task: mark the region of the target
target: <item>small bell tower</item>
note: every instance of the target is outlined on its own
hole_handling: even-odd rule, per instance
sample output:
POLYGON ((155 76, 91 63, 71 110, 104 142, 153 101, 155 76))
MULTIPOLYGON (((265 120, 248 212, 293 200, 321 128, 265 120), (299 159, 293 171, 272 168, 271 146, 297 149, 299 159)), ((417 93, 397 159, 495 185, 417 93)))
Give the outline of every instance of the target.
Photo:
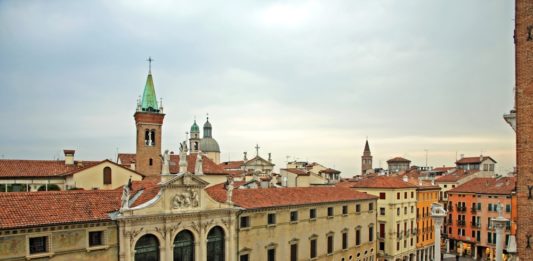
POLYGON ((136 171, 148 176, 155 176, 160 175, 162 167, 161 153, 162 127, 165 114, 163 114, 163 108, 158 106, 151 70, 151 63, 153 60, 150 56, 147 61, 149 62, 149 70, 142 98, 137 101, 137 108, 134 117, 136 125, 136 171))
POLYGON ((189 142, 190 152, 193 153, 198 153, 200 149, 200 131, 199 127, 196 122, 196 119, 195 119, 193 124, 190 129, 190 135, 189 142))
POLYGON ((369 147, 368 138, 366 141, 364 150, 363 155, 361 158, 361 173, 362 175, 366 174, 367 171, 372 169, 372 158, 371 152, 369 147))

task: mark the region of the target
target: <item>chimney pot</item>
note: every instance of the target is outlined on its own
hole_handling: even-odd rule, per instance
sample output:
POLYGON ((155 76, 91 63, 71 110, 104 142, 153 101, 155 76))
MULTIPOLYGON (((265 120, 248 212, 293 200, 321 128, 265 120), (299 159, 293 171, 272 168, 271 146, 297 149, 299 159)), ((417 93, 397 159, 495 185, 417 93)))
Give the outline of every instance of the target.
POLYGON ((73 165, 74 163, 74 158, 75 150, 64 149, 65 163, 67 165, 73 165))

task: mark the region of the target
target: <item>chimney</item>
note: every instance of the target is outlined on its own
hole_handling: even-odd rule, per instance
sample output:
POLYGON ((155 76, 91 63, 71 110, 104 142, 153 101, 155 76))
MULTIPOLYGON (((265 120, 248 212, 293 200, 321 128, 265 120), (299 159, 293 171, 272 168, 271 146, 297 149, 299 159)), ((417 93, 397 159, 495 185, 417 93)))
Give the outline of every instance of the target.
POLYGON ((65 165, 73 165, 74 163, 74 158, 75 150, 69 150, 65 149, 64 152, 65 161, 65 165))
POLYGON ((408 182, 408 178, 407 175, 404 175, 403 177, 403 181, 406 182, 408 182))
POLYGON ((460 159, 463 159, 464 158, 464 154, 460 154, 460 159))
POLYGON ((268 153, 268 161, 271 163, 272 162, 271 153, 268 153))
POLYGON ((135 170, 135 160, 132 160, 130 163, 130 170, 131 168, 134 172, 135 170))
POLYGON ((247 152, 243 152, 243 160, 246 161, 247 161, 247 152))

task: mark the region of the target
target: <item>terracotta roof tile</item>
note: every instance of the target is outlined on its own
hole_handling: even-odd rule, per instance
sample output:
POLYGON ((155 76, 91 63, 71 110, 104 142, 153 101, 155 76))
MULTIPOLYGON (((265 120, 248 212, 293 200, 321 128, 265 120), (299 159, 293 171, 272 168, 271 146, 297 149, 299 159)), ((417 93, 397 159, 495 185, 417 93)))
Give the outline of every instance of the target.
POLYGON ((468 193, 491 194, 510 194, 516 190, 516 177, 504 177, 502 178, 476 178, 469 181, 455 188, 447 192, 449 193, 468 193))
POLYGON ((86 191, 65 191, 31 192, 20 192, 0 193, 0 228, 6 229, 58 224, 110 220, 108 214, 120 208, 121 196, 121 191, 117 190, 90 190, 86 191))
POLYGON ((223 162, 219 164, 223 169, 228 170, 236 170, 241 168, 244 163, 244 161, 242 160, 238 161, 233 161, 223 162))
POLYGON ((310 174, 309 172, 301 169, 293 168, 285 168, 287 169, 282 169, 280 170, 284 170, 291 173, 301 176, 309 176, 310 174))
MULTIPOLYGON (((228 175, 224 168, 214 162, 210 159, 204 155, 202 159, 203 159, 203 173, 209 175, 228 175)), ((121 164, 125 164, 129 165, 135 162, 135 154, 119 153, 118 157, 121 163, 121 164)), ((179 155, 173 154, 170 157, 170 172, 175 174, 179 172, 179 155)), ((188 172, 194 173, 195 169, 197 154, 193 153, 194 154, 187 155, 188 172)))
POLYGON ((445 166, 441 167, 433 168, 432 171, 437 172, 449 172, 447 171, 452 170, 456 168, 454 167, 443 167, 445 166))
POLYGON ((328 169, 320 170, 319 173, 335 174, 340 174, 341 172, 337 170, 330 168, 326 168, 328 169))
POLYGON ((410 160, 400 157, 397 157, 387 160, 387 163, 396 162, 411 162, 410 160))
POLYGON ((436 178, 436 182, 456 182, 468 176, 477 172, 479 171, 477 170, 470 170, 466 171, 461 169, 458 169, 453 172, 436 178))
POLYGON ((479 157, 464 157, 456 162, 456 164, 473 164, 480 163, 485 160, 490 159, 495 162, 496 162, 495 160, 488 156, 484 156, 482 160, 480 155, 479 157))
POLYGON ((393 188, 391 189, 398 188, 416 188, 417 186, 404 181, 400 178, 395 176, 375 176, 377 177, 372 177, 359 180, 355 180, 342 182, 337 183, 337 185, 342 187, 359 188, 393 188), (342 184, 344 183, 350 183, 348 184, 342 184))
MULTIPOLYGON (((291 206, 331 202, 336 202, 360 200, 378 198, 374 196, 347 188, 335 187, 291 187, 289 188, 268 188, 246 189, 234 189, 232 199, 235 205, 247 209, 253 209, 270 207, 291 206)), ((226 191, 223 183, 207 188, 206 192, 215 200, 222 203, 226 202, 226 191)))
POLYGON ((0 162, 0 178, 15 177, 25 177, 29 178, 34 177, 50 177, 68 175, 89 167, 93 166, 102 162, 103 161, 76 161, 71 165, 66 165, 64 161, 56 160, 12 160, 8 159, 6 160, 2 159, 0 162))

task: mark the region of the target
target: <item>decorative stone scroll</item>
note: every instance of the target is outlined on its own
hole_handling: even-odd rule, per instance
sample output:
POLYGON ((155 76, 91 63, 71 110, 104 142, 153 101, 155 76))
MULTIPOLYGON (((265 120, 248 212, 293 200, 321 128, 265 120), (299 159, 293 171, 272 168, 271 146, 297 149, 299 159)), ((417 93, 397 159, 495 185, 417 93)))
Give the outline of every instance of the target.
POLYGON ((186 209, 199 207, 200 204, 199 195, 197 191, 192 189, 193 188, 188 188, 185 192, 179 193, 174 196, 172 202, 172 208, 175 209, 186 209))
POLYGON ((143 230, 143 228, 138 229, 140 230, 133 230, 125 232, 124 231, 124 235, 130 239, 130 246, 133 247, 134 241, 134 240, 138 234, 139 235, 143 230))
POLYGON ((154 229, 164 237, 162 238, 166 238, 167 232, 168 231, 163 228, 157 227, 154 229))

